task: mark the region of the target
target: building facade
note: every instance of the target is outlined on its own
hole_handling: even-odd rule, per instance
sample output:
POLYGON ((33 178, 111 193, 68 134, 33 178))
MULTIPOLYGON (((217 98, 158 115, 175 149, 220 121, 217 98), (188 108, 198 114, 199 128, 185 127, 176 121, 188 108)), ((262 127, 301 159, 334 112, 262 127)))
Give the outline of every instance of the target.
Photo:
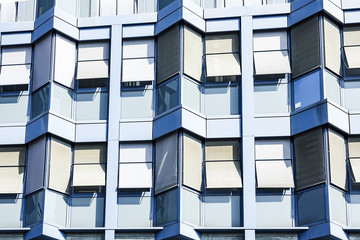
POLYGON ((0 1, 0 239, 40 239, 96 240, 131 239, 144 240, 159 239, 233 240, 360 239, 360 2, 355 0, 196 0, 35 0, 16 1, 0 1))

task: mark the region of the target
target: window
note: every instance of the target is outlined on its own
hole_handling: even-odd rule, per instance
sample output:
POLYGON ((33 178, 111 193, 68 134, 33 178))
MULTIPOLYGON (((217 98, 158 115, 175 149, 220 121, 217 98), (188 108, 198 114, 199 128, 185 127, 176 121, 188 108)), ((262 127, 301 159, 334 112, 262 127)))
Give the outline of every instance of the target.
POLYGON ((154 39, 141 39, 139 40, 124 40, 123 42, 122 79, 124 86, 128 83, 132 85, 131 83, 140 83, 137 85, 146 84, 151 84, 155 77, 154 51, 154 39), (137 70, 141 69, 141 71, 137 70))
POLYGON ((294 188, 293 172, 291 160, 290 145, 290 139, 258 139, 255 143, 256 172, 257 182, 257 188, 294 188))
POLYGON ((95 191, 99 191, 105 184, 106 160, 106 148, 105 144, 75 144, 74 154, 73 179, 72 186, 75 187, 75 191, 81 192, 90 190, 90 192, 95 191))
POLYGON ((356 183, 360 183, 360 150, 359 152, 360 146, 360 138, 358 137, 349 137, 348 142, 349 161, 350 163, 352 175, 352 181, 356 183))
POLYGON ((183 136, 183 184, 189 187, 198 191, 201 191, 202 185, 202 163, 203 155, 202 144, 201 140, 197 138, 186 133, 184 133, 183 136))
MULTIPOLYGON (((88 197, 84 196, 82 197, 72 197, 70 203, 71 207, 70 218, 70 227, 85 228, 104 227, 104 204, 105 200, 104 197, 88 197)), ((86 239, 92 239, 90 238, 83 238, 86 239)))
POLYGON ((35 91, 50 81, 51 67, 52 40, 52 33, 48 33, 50 34, 47 34, 43 37, 35 42, 34 47, 34 66, 32 78, 32 89, 33 93, 35 91))
POLYGON ((171 109, 179 105, 179 79, 177 78, 175 79, 170 81, 164 84, 158 88, 157 93, 157 115, 158 115, 171 109))
POLYGON ((344 52, 346 60, 346 64, 347 72, 348 75, 352 75, 352 70, 355 70, 360 68, 360 62, 358 56, 360 52, 360 38, 359 40, 360 32, 360 27, 359 25, 356 25, 352 26, 344 26, 343 30, 344 52))
POLYGON ((161 10, 173 2, 175 2, 175 0, 159 0, 159 12, 161 10))
POLYGON ((346 158, 345 141, 343 135, 329 128, 328 133, 329 152, 330 170, 330 182, 336 186, 342 189, 346 190, 347 188, 346 179, 347 181, 346 174, 347 176, 346 165, 346 158))
POLYGON ((196 80, 200 82, 202 81, 202 66, 203 50, 202 35, 198 32, 191 28, 186 25, 184 27, 184 74, 185 74, 196 80))
POLYGON ((240 164, 240 147, 238 141, 205 141, 205 158, 206 180, 206 188, 211 189, 236 188, 241 188, 242 184, 240 164))
POLYGON ((154 109, 153 96, 153 89, 133 89, 125 90, 123 87, 121 94, 121 105, 120 109, 121 113, 121 119, 144 118, 152 118, 154 109))
POLYGON ((255 75, 281 75, 291 73, 289 58, 288 54, 287 37, 287 30, 282 31, 260 32, 254 32, 253 40, 255 73, 255 75))
POLYGON ((57 84, 53 84, 52 92, 53 96, 51 105, 51 109, 53 112, 58 114, 69 119, 73 119, 73 103, 74 95, 73 91, 57 84))
POLYGON ((226 33, 219 35, 206 35, 205 38, 206 60, 206 78, 216 78, 223 76, 232 76, 241 75, 240 65, 239 42, 239 37, 237 33, 226 33))
POLYGON ((351 111, 352 110, 359 110, 360 108, 360 103, 359 99, 360 93, 360 81, 352 80, 350 81, 344 81, 344 99, 345 103, 344 104, 346 108, 347 109, 351 111))
POLYGON ((160 194, 156 196, 156 226, 160 226, 170 222, 175 221, 178 219, 178 189, 175 189, 168 191, 160 194))
MULTIPOLYGON (((21 196, 17 194, 17 195, 12 194, 10 195, 2 195, 0 199, 0 212, 2 213, 0 217, 0 227, 3 228, 21 228, 22 226, 22 213, 24 212, 23 207, 23 200, 21 196)), ((12 239, 10 240, 17 239, 17 238, 9 236, 8 237, 10 238, 6 238, 7 236, 2 236, 4 235, 0 234, 0 238, 5 237, 5 239, 12 239)), ((2 183, 3 181, 0 180, 2 183)))
POLYGON ((340 33, 339 26, 334 22, 326 17, 323 18, 324 30, 324 40, 325 62, 325 67, 332 71, 334 73, 338 75, 340 75, 341 71, 341 52, 340 33))
POLYGON ((49 98, 50 98, 49 94, 50 90, 49 91, 50 85, 47 85, 39 89, 32 93, 31 102, 31 118, 34 119, 34 118, 47 112, 48 112, 49 108, 49 98))
POLYGON ((25 226, 28 226, 37 223, 41 222, 43 220, 44 200, 44 191, 40 191, 27 196, 26 197, 26 205, 25 226))
POLYGON ((37 0, 37 18, 38 18, 46 12, 51 8, 54 6, 54 0, 37 0))
POLYGON ((149 193, 141 192, 126 192, 128 193, 123 193, 119 195, 118 200, 118 227, 152 227, 152 198, 149 193))
POLYGON ((18 1, 7 1, 9 2, 4 1, 0 5, 0 22, 12 22, 29 21, 33 21, 34 19, 34 0, 20 1, 22 0, 18 1))
POLYGON ((181 189, 182 195, 181 194, 182 202, 182 217, 184 222, 189 223, 196 226, 200 226, 201 206, 200 196, 199 194, 189 190, 185 189, 181 189))
POLYGON ((204 92, 205 110, 204 108, 205 115, 211 116, 214 115, 239 115, 239 90, 238 86, 230 85, 225 86, 209 86, 204 88, 204 92))
POLYGON ((2 92, 15 91, 27 91, 30 79, 30 75, 32 54, 32 46, 6 46, 2 47, 1 69, 0 76, 0 87, 2 87, 2 92))
POLYGON ((56 1, 56 6, 60 8, 73 16, 77 16, 76 12, 77 10, 77 2, 72 0, 63 0, 59 1, 56 1))
POLYGON ((325 192, 325 187, 320 187, 322 188, 317 188, 306 192, 298 193, 297 198, 298 221, 299 226, 315 223, 322 221, 325 221, 326 217, 326 213, 325 192), (316 201, 313 200, 316 199, 316 201))
POLYGON ((330 200, 330 217, 332 221, 339 223, 342 225, 347 226, 347 207, 346 194, 332 187, 329 188, 330 200))

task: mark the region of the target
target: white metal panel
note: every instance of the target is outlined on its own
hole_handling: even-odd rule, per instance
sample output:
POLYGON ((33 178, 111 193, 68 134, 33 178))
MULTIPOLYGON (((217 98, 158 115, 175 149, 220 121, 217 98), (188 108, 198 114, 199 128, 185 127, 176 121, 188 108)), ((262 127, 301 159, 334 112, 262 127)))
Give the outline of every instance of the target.
POLYGON ((0 194, 21 194, 23 191, 23 185, 24 167, 0 167, 0 194))
POLYGON ((123 58, 137 58, 154 57, 154 40, 152 39, 141 39, 137 40, 124 40, 123 43, 123 58))
POLYGON ((109 59, 109 42, 107 41, 95 41, 97 42, 91 41, 93 42, 83 42, 79 43, 78 50, 78 61, 97 60, 105 60, 109 59))
POLYGON ((326 67, 339 75, 340 75, 341 67, 341 52, 340 33, 339 26, 326 18, 324 18, 324 36, 325 58, 325 65, 326 67))
POLYGON ((222 34, 220 35, 207 35, 205 39, 206 54, 221 53, 226 53, 239 52, 239 39, 238 34, 222 34))
POLYGON ((75 146, 74 155, 74 163, 82 163, 80 164, 87 163, 105 163, 106 161, 106 146, 102 144, 100 145, 90 144, 82 145, 84 144, 79 144, 75 146))
POLYGON ((16 3, 14 2, 1 3, 0 1, 1 5, 0 23, 1 22, 3 23, 8 22, 15 22, 16 18, 16 3))
POLYGON ((240 61, 239 54, 234 53, 236 54, 221 54, 207 55, 206 58, 206 67, 207 75, 208 77, 217 76, 224 76, 241 75, 240 61))
POLYGON ((134 1, 132 0, 118 0, 118 15, 131 14, 135 13, 134 12, 134 1))
POLYGON ((205 166, 206 170, 206 188, 242 188, 242 183, 240 165, 240 161, 222 161, 220 162, 206 162, 205 166))
POLYGON ((3 66, 1 67, 0 80, 0 86, 3 85, 12 85, 29 84, 30 78, 30 66, 29 64, 27 65, 15 65, 3 66))
POLYGON ((81 165, 74 165, 73 172, 73 186, 105 186, 105 169, 106 165, 104 164, 85 164, 81 165))
POLYGON ((352 171, 352 175, 354 178, 354 180, 356 183, 360 183, 360 159, 350 159, 350 163, 352 171))
POLYGON ((32 52, 32 47, 30 46, 18 46, 14 47, 3 47, 2 52, 1 63, 2 65, 15 64, 31 64, 32 52))
POLYGON ((184 31, 184 73, 192 77, 196 80, 201 81, 202 71, 203 47, 202 39, 202 35, 194 30, 190 28, 185 26, 184 31))
POLYGON ((104 78, 108 78, 109 74, 109 70, 108 68, 109 62, 106 60, 102 60, 98 61, 92 61, 82 62, 78 62, 77 77, 77 79, 85 79, 104 78))
POLYGON ((291 160, 283 160, 285 161, 279 160, 281 161, 256 161, 256 165, 257 187, 260 188, 294 188, 293 170, 291 164, 291 160))
POLYGON ((112 16, 116 15, 116 0, 100 0, 100 16, 112 16))
POLYGON ((127 59, 123 60, 123 68, 122 75, 123 73, 122 80, 123 82, 140 81, 153 81, 155 78, 155 69, 154 58, 142 58, 140 59, 127 59))
POLYGON ((268 52, 254 52, 254 56, 255 72, 256 75, 277 74, 282 74, 291 73, 291 71, 288 53, 287 51, 270 51, 268 52))
POLYGON ((268 31, 264 32, 262 31, 258 32, 254 32, 253 37, 253 47, 254 51, 258 51, 279 50, 287 50, 287 32, 288 31, 285 30, 281 31, 268 31))
POLYGON ((73 89, 74 87, 75 68, 76 64, 76 42, 73 41, 59 34, 56 35, 55 60, 55 67, 54 80, 64 85, 65 86, 73 89))
POLYGON ((152 144, 150 143, 143 143, 145 144, 140 143, 137 143, 133 144, 120 144, 120 163, 129 162, 152 162, 152 144))
POLYGON ((194 137, 185 133, 184 132, 183 139, 183 184, 196 190, 201 191, 202 181, 202 161, 203 157, 202 145, 201 140, 194 137))
POLYGON ((260 159, 291 159, 290 143, 290 139, 272 139, 270 140, 256 140, 255 143, 255 156, 257 160, 260 159))
POLYGON ((360 68, 360 57, 359 59, 360 53, 360 46, 355 46, 353 47, 344 47, 345 54, 347 66, 350 69, 356 68, 360 68))
POLYGON ((118 184, 119 188, 151 188, 152 186, 152 163, 122 163, 124 164, 119 164, 119 180, 118 184))
POLYGON ((358 25, 354 26, 344 26, 343 31, 343 36, 344 46, 349 46, 360 45, 360 26, 358 25))
POLYGON ((0 166, 20 166, 25 165, 25 159, 26 149, 23 147, 4 147, 0 148, 0 166))

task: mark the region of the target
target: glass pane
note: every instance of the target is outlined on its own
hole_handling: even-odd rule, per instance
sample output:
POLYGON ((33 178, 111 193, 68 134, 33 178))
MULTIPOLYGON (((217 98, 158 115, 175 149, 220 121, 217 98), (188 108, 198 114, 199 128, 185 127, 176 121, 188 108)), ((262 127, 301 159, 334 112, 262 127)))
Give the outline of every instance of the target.
POLYGON ((31 103, 31 117, 34 118, 38 116, 43 113, 47 112, 49 108, 49 86, 46 86, 38 90, 32 94, 31 103))
POLYGON ((18 2, 18 21, 33 21, 34 19, 34 5, 35 0, 28 0, 26 1, 18 2))
MULTIPOLYGON (((16 195, 12 195, 15 197, 11 198, 1 198, 0 201, 0 213, 1 211, 0 218, 0 227, 3 228, 19 228, 21 227, 21 223, 22 215, 21 217, 22 207, 22 199, 16 198, 16 195)), ((1 235, 0 234, 0 239, 3 239, 1 235)), ((11 239, 13 238, 9 238, 9 240, 11 239)))
POLYGON ((104 198, 97 198, 71 198, 71 206, 70 227, 103 227, 104 209, 104 198))
POLYGON ((184 91, 183 98, 183 104, 198 112, 201 112, 201 92, 200 87, 199 85, 192 82, 190 80, 184 79, 182 83, 183 83, 183 93, 184 91))
POLYGON ((56 3, 57 6, 67 12, 74 16, 76 16, 76 1, 72 0, 57 0, 56 3))
POLYGON ((41 191, 39 192, 26 197, 26 210, 25 225, 28 226, 38 222, 42 221, 43 215, 43 195, 44 195, 43 191, 41 191))
POLYGON ((158 88, 158 103, 157 114, 160 114, 169 110, 179 105, 179 96, 178 83, 178 79, 176 79, 158 88))
POLYGON ((123 197, 118 197, 118 227, 151 227, 152 220, 151 211, 151 197, 146 197, 139 195, 141 196, 123 197))
POLYGON ((270 85, 260 84, 255 84, 254 89, 254 103, 255 113, 289 113, 288 88, 288 84, 281 84, 275 83, 270 85))
POLYGON ((331 204, 330 208, 330 212, 331 220, 339 223, 346 226, 347 224, 347 216, 346 211, 347 213, 347 207, 346 203, 345 194, 342 192, 330 187, 330 204, 331 204))
POLYGON ((49 223, 51 223, 62 226, 66 226, 67 212, 67 203, 68 199, 66 195, 62 195, 51 191, 47 191, 46 195, 46 199, 47 205, 46 203, 45 217, 45 221, 49 223))
POLYGON ((209 87, 205 88, 205 115, 235 115, 239 114, 239 109, 238 86, 228 86, 226 87, 209 87))
POLYGON ((204 227, 240 227, 240 196, 204 196, 204 227))
POLYGON ((54 4, 54 0, 38 0, 37 5, 37 18, 38 18, 51 8, 52 8, 54 4))
POLYGON ((325 85, 326 98, 340 105, 340 86, 339 79, 333 75, 325 71, 324 77, 325 85))
POLYGON ((318 101, 320 101, 320 76, 319 72, 317 72, 303 77, 301 77, 293 82, 294 99, 295 109, 297 109, 301 107, 305 107, 314 103, 318 101))
POLYGON ((156 196, 156 226, 159 226, 169 222, 174 221, 178 219, 178 189, 176 189, 163 193, 156 196))
POLYGON ((204 6, 203 5, 204 9, 212 8, 216 8, 216 0, 204 0, 204 4, 203 2, 204 6))
MULTIPOLYGON (((350 217, 351 227, 360 227, 360 213, 359 215, 360 207, 360 195, 351 194, 350 197, 350 208, 349 214, 350 212, 350 217)), ((360 235, 359 236, 360 238, 360 235)))
POLYGON ((121 118, 125 119, 128 118, 152 118, 153 116, 153 90, 142 90, 140 91, 122 91, 121 96, 121 118))
POLYGON ((67 89, 56 84, 53 84, 53 96, 52 109, 54 112, 59 114, 70 119, 72 119, 72 113, 73 95, 73 91, 67 89))
POLYGON ((298 212, 298 224, 301 225, 305 225, 318 222, 326 219, 326 209, 325 196, 324 187, 297 194, 298 212), (316 199, 316 201, 313 200, 316 199))
POLYGON ((349 110, 359 110, 360 108, 360 81, 344 81, 344 87, 345 103, 345 107, 349 110))
POLYGON ((0 112, 5 113, 7 114, 2 114, 0 118, 0 123, 26 123, 28 120, 28 99, 29 97, 25 95, 20 95, 16 96, 0 96, 0 112))
POLYGON ((107 120, 108 110, 108 93, 106 92, 95 92, 91 93, 77 93, 76 100, 76 120, 107 120))
POLYGON ((175 1, 176 0, 159 0, 159 10, 163 9, 164 8, 170 4, 171 3, 175 1))
POLYGON ((197 226, 200 226, 200 207, 201 209, 200 201, 200 197, 199 195, 194 193, 187 190, 182 189, 182 198, 183 206, 182 204, 183 210, 182 208, 183 219, 184 221, 197 226))

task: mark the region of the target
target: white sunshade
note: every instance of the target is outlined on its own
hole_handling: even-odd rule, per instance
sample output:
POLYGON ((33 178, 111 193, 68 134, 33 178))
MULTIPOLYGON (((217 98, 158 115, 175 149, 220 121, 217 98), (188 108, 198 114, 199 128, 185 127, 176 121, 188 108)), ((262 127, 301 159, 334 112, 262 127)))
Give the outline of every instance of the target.
POLYGON ((1 63, 2 65, 19 64, 31 64, 32 52, 32 47, 30 46, 18 46, 14 47, 13 46, 9 47, 3 47, 2 54, 1 63))
POLYGON ((203 46, 202 39, 202 35, 194 30, 188 27, 184 27, 184 73, 192 77, 196 80, 201 81, 202 71, 203 46))
POLYGON ((143 58, 154 57, 154 40, 152 39, 141 39, 139 40, 124 40, 123 43, 123 59, 132 58, 143 58))
POLYGON ((242 188, 242 182, 240 168, 240 161, 222 161, 220 162, 206 162, 205 166, 206 168, 206 188, 242 188))
POLYGON ((4 147, 0 148, 0 166, 21 166, 25 165, 25 161, 26 149, 21 147, 4 147))
POLYGON ((355 183, 360 183, 360 159, 350 159, 350 163, 354 179, 355 183))
POLYGON ((101 60, 99 61, 92 61, 78 62, 77 79, 90 79, 103 78, 107 78, 109 77, 108 68, 109 62, 106 60, 101 60))
POLYGON ((122 81, 124 82, 141 81, 153 81, 155 78, 155 69, 154 58, 143 58, 141 59, 129 59, 123 60, 123 70, 122 75, 123 73, 122 81))
POLYGON ((103 41, 99 42, 83 42, 79 43, 78 52, 78 61, 99 60, 108 60, 109 58, 109 42, 107 41, 103 41))
POLYGON ((0 85, 14 85, 29 84, 30 78, 30 70, 31 66, 32 65, 29 64, 25 65, 15 65, 3 66, 1 67, 0 80, 0 85))
POLYGON ((225 53, 234 53, 239 52, 239 39, 238 34, 234 34, 230 33, 232 34, 211 35, 206 35, 205 40, 206 54, 225 53))
POLYGON ((353 47, 344 47, 344 49, 346 60, 347 66, 349 69, 360 68, 360 60, 359 55, 360 57, 360 46, 355 46, 353 47))
POLYGON ((143 144, 139 143, 137 144, 120 144, 120 163, 129 162, 152 162, 152 144, 150 143, 145 143, 143 144))
POLYGON ((224 76, 226 76, 241 75, 240 60, 239 54, 235 53, 231 53, 229 54, 220 54, 206 55, 206 67, 207 77, 224 76))
POLYGON ((77 187, 82 186, 105 186, 105 164, 86 164, 82 165, 74 165, 73 174, 73 186, 77 187))
POLYGON ((360 157, 360 138, 358 137, 352 137, 348 139, 348 146, 349 154, 349 158, 356 157, 360 157))
POLYGON ((0 167, 0 194, 19 194, 23 192, 23 183, 24 167, 0 167))
POLYGON ((202 179, 202 157, 203 153, 201 140, 193 137, 185 133, 184 132, 183 139, 183 184, 196 190, 201 191, 202 179))
POLYGON ((291 160, 281 160, 279 161, 256 161, 256 165, 257 185, 258 188, 294 188, 293 171, 291 164, 291 160))
POLYGON ((344 26, 343 31, 344 46, 349 46, 360 45, 360 26, 358 25, 354 26, 344 26))
POLYGON ((256 140, 255 143, 255 155, 257 160, 260 159, 291 159, 290 146, 290 140, 288 139, 273 139, 269 140, 256 140))
POLYGON ((205 160, 208 161, 213 161, 232 160, 239 160, 240 158, 239 142, 235 141, 222 141, 220 142, 206 142, 205 147, 205 160))
POLYGON ((77 145, 75 146, 74 155, 74 162, 75 164, 80 163, 105 163, 106 161, 106 146, 104 145, 94 145, 90 144, 92 145, 77 145))
POLYGON ((119 164, 119 188, 151 188, 152 186, 152 163, 126 163, 122 164, 119 164))
POLYGON ((254 56, 255 72, 256 75, 279 74, 282 74, 291 73, 289 58, 288 53, 287 51, 270 51, 268 52, 254 52, 254 56))
POLYGON ((254 32, 253 37, 253 42, 254 46, 253 47, 254 51, 266 51, 283 50, 287 50, 287 32, 288 31, 284 30, 282 31, 278 31, 254 32))

